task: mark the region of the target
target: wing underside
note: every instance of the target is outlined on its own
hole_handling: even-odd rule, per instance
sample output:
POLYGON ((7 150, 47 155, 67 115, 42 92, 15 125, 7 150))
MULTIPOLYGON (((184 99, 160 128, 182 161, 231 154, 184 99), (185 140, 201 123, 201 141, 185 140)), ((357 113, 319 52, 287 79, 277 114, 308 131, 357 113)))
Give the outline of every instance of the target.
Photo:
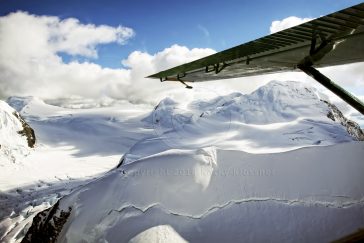
POLYGON ((299 65, 305 64, 314 67, 323 67, 364 61, 364 3, 318 18, 302 24, 252 41, 226 50, 195 61, 178 66, 149 76, 149 78, 157 78, 163 81, 197 82, 221 79, 232 78, 288 71, 295 71, 299 65))

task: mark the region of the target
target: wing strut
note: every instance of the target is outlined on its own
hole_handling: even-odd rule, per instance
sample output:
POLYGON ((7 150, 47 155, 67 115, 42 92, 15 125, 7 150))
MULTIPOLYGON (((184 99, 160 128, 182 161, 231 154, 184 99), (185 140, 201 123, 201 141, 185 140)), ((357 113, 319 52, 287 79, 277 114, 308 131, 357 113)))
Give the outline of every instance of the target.
POLYGON ((332 40, 327 40, 322 35, 317 35, 317 33, 315 29, 312 34, 311 47, 309 55, 304 58, 296 67, 301 70, 313 78, 342 99, 362 114, 364 115, 364 104, 359 99, 343 88, 334 82, 314 68, 313 65, 324 57, 328 53, 332 51, 335 47, 335 45, 339 45, 340 43, 336 43, 332 40), (316 42, 317 36, 319 36, 321 40, 321 44, 316 48, 316 42))
POLYGON ((364 115, 364 104, 356 97, 351 94, 343 88, 318 71, 318 70, 311 66, 308 66, 300 65, 297 67, 313 78, 324 86, 331 91, 337 95, 345 101, 362 114, 364 115))
POLYGON ((186 81, 181 80, 181 78, 182 78, 186 75, 184 73, 181 77, 179 74, 178 73, 177 78, 167 78, 169 77, 162 78, 161 76, 160 81, 160 82, 171 81, 177 81, 183 84, 184 86, 185 84, 185 88, 190 89, 194 88, 193 87, 185 83, 186 81))
POLYGON ((185 87, 185 88, 190 89, 194 88, 193 87, 187 84, 183 81, 181 80, 177 80, 186 86, 185 87))

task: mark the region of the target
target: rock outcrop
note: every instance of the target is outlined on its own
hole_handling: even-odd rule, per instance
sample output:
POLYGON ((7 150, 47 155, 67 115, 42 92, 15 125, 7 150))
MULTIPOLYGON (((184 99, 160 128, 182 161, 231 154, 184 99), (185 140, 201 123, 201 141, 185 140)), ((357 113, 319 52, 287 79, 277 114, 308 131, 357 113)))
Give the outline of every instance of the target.
POLYGON ((363 131, 357 123, 351 120, 347 119, 337 107, 329 102, 324 100, 322 100, 323 102, 327 104, 329 108, 329 113, 328 111, 327 117, 336 122, 338 122, 345 127, 346 127, 347 132, 356 140, 360 141, 364 141, 364 133, 363 131))
POLYGON ((59 208, 59 201, 54 205, 54 206, 43 211, 39 213, 34 217, 33 222, 31 226, 25 236, 21 242, 24 243, 29 243, 33 242, 42 243, 52 243, 57 241, 57 236, 58 236, 71 213, 71 207, 68 211, 64 211, 59 208))

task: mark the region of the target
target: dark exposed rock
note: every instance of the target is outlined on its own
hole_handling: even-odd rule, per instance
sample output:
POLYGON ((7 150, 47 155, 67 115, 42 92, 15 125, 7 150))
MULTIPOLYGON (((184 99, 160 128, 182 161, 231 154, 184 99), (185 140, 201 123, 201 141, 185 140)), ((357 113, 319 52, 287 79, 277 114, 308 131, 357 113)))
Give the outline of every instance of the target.
POLYGON ((347 132, 356 140, 360 141, 364 141, 364 133, 363 131, 357 123, 353 121, 346 118, 338 108, 334 105, 324 100, 320 100, 322 101, 328 105, 329 111, 327 115, 328 118, 334 121, 338 122, 345 127, 346 127, 347 132))
POLYGON ((58 236, 71 213, 71 207, 68 211, 64 211, 59 208, 59 200, 54 206, 39 213, 34 217, 33 222, 31 226, 25 236, 21 242, 24 243, 29 243, 33 242, 40 243, 52 243, 57 241, 58 236))
POLYGON ((26 137, 27 138, 28 146, 31 148, 33 148, 35 144, 36 140, 35 134, 34 131, 29 125, 21 116, 18 112, 13 112, 13 115, 21 122, 23 129, 23 130, 17 132, 21 135, 26 137))
POLYGON ((349 235, 343 237, 343 238, 333 241, 333 243, 357 243, 364 242, 364 229, 358 229, 357 231, 352 233, 349 235))

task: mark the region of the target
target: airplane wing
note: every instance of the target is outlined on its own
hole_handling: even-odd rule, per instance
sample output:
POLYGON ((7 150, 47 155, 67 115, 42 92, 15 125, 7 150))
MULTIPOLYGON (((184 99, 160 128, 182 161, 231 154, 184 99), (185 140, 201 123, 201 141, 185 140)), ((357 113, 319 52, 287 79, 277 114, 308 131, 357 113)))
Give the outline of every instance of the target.
POLYGON ((364 3, 361 4, 324 16, 302 24, 243 44, 220 52, 198 60, 175 67, 152 75, 148 77, 171 81, 176 81, 180 80, 194 82, 249 76, 276 72, 296 70, 298 64, 309 55, 313 44, 317 47, 323 42, 331 42, 333 45, 331 50, 319 60, 314 60, 313 67, 322 67, 364 61, 364 3))
MULTIPOLYGON (((364 3, 362 3, 322 17, 321 17, 294 27, 277 32, 232 48, 217 53, 198 60, 175 67, 152 75, 146 78, 157 78, 161 81, 173 81, 182 82, 188 88, 193 88, 184 82, 198 82, 222 79, 242 77, 287 71, 297 71, 302 70, 317 80, 321 73, 317 74, 315 68, 359 62, 364 61, 364 3)), ((356 97, 351 97, 361 104, 360 112, 364 114, 364 105, 356 97)), ((348 101, 332 89, 331 84, 324 84, 318 80, 321 83, 348 102, 348 101)), ((342 90, 337 92, 346 92, 346 96, 353 96, 340 87, 335 87, 342 90)))

